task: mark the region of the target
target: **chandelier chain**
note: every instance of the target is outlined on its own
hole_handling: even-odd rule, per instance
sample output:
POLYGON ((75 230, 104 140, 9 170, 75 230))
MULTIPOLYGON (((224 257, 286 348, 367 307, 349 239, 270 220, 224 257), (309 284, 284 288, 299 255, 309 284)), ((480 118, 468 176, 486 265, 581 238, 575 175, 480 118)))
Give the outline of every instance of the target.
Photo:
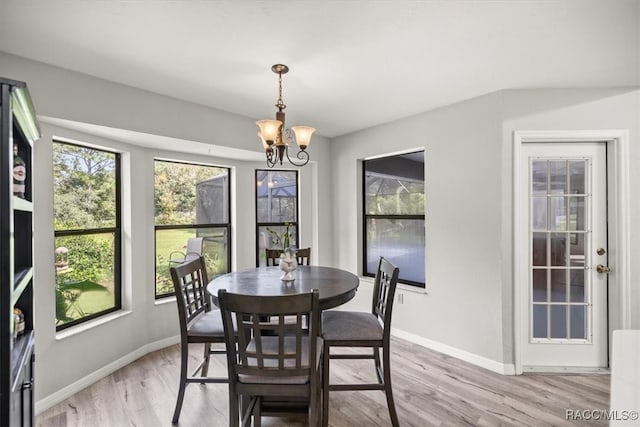
POLYGON ((276 106, 280 111, 285 110, 286 106, 283 101, 282 96, 282 73, 280 72, 278 73, 279 77, 279 95, 276 106))

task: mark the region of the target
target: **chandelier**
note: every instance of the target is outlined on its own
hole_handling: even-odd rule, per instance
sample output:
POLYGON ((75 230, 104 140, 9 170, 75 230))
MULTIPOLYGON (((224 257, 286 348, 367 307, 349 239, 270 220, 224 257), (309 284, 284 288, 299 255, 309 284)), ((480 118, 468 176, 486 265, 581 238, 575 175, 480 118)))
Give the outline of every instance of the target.
POLYGON ((282 96, 282 75, 287 73, 289 70, 288 66, 281 64, 275 64, 270 68, 274 73, 278 74, 279 84, 279 96, 276 104, 277 110, 275 120, 260 120, 256 122, 260 129, 258 135, 261 139, 266 156, 267 166, 271 168, 278 164, 282 165, 285 156, 292 165, 299 166, 303 166, 307 164, 309 160, 309 155, 306 149, 309 145, 314 128, 306 126, 294 126, 289 129, 285 127, 285 115, 284 110, 286 106, 283 101, 282 96), (295 157, 301 162, 293 161, 289 155, 289 147, 295 141, 299 149, 295 157))

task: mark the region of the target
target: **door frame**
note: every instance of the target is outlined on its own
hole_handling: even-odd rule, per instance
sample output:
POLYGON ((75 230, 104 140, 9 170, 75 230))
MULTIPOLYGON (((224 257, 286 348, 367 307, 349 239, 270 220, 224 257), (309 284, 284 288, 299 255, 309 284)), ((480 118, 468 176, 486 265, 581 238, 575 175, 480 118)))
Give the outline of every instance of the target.
POLYGON ((523 337, 521 333, 522 322, 527 321, 528 317, 521 309, 522 288, 518 282, 521 276, 522 260, 526 256, 521 249, 522 240, 526 232, 521 225, 523 210, 522 205, 524 197, 520 192, 522 172, 520 158, 522 154, 522 145, 528 143, 578 142, 606 142, 607 160, 608 232, 609 263, 612 267, 612 272, 609 276, 608 297, 608 340, 610 344, 612 331, 616 329, 626 329, 630 327, 630 294, 629 223, 630 219, 629 208, 629 130, 568 130, 546 131, 514 131, 513 136, 513 241, 513 315, 514 357, 515 373, 518 375, 523 373, 522 357, 523 337))

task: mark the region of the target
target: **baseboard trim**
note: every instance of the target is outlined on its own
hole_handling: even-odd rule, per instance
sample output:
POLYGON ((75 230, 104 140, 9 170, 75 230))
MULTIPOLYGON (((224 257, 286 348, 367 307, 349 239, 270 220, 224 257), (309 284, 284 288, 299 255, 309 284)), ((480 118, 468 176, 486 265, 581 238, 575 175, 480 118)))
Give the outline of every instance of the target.
POLYGON ((505 375, 516 375, 515 364, 504 364, 451 346, 435 341, 404 331, 392 328, 392 335, 406 340, 424 347, 453 357, 500 374, 505 375))
POLYGON ((35 415, 38 415, 51 407, 59 403, 114 372, 151 352, 176 344, 180 342, 180 335, 170 337, 147 344, 84 377, 60 390, 49 395, 42 399, 36 401, 34 408, 35 415))

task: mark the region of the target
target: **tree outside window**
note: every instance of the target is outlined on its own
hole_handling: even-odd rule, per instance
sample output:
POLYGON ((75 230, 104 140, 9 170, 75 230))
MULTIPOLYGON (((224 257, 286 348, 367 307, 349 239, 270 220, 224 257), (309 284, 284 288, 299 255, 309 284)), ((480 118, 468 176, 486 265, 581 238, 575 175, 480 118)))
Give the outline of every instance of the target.
POLYGON ((230 271, 230 172, 228 168, 197 164, 163 160, 154 160, 155 180, 154 191, 155 227, 155 294, 157 298, 173 295, 174 291, 169 269, 192 256, 204 255, 209 279, 230 271), (194 241, 199 242, 196 247, 192 246, 194 241))
POLYGON ((56 302, 56 329, 60 330, 121 308, 121 284, 120 255, 121 251, 120 206, 120 154, 70 143, 53 141, 54 203, 56 302))

